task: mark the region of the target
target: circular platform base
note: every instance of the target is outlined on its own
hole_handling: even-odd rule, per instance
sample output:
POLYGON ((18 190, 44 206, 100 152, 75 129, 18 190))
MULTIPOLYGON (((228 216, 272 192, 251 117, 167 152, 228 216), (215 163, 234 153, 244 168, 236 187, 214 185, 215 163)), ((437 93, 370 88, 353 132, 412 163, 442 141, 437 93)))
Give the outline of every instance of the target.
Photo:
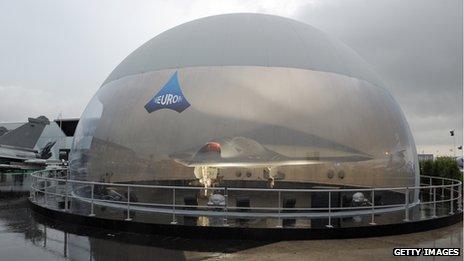
POLYGON ((333 239, 371 237, 412 233, 440 228, 454 224, 463 220, 463 212, 458 212, 450 216, 393 224, 363 226, 355 227, 311 228, 257 228, 235 227, 209 227, 147 223, 118 220, 114 220, 78 215, 65 212, 48 209, 37 205, 30 202, 30 207, 35 211, 52 219, 62 222, 77 225, 102 228, 111 230, 145 234, 153 234, 173 236, 188 238, 228 238, 233 239, 242 238, 264 240, 272 239, 277 240, 325 239, 333 239))

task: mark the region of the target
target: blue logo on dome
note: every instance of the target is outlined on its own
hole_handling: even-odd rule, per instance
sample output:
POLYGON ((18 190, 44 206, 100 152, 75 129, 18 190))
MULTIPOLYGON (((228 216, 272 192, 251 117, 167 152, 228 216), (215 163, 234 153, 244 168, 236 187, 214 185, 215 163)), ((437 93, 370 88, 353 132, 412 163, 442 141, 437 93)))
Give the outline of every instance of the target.
POLYGON ((174 74, 158 93, 145 105, 145 109, 150 113, 162 109, 170 109, 176 111, 180 113, 189 107, 190 105, 183 94, 179 84, 177 71, 174 74))

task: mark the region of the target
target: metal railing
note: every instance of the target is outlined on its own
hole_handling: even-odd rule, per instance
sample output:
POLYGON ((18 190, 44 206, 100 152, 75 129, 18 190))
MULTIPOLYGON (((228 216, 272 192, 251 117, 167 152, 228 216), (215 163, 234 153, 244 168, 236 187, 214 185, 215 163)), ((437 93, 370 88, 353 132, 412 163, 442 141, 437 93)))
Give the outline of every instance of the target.
POLYGON ((402 213, 404 222, 410 221, 411 209, 417 206, 427 208, 431 213, 430 218, 437 218, 437 205, 447 205, 448 212, 443 215, 453 215, 455 211, 462 212, 462 184, 459 180, 429 176, 421 176, 421 179, 427 181, 419 186, 405 187, 375 188, 297 189, 214 187, 209 188, 199 187, 132 184, 112 183, 72 180, 67 178, 67 169, 45 170, 34 172, 31 176, 30 198, 32 203, 51 209, 60 209, 58 204, 62 203, 62 211, 69 211, 71 199, 80 201, 89 205, 89 216, 95 216, 95 206, 108 207, 125 211, 125 221, 133 220, 131 214, 138 211, 165 214, 171 215, 171 224, 177 224, 177 216, 191 216, 222 217, 224 226, 229 218, 278 218, 278 227, 282 227, 282 219, 312 218, 327 219, 327 227, 333 227, 332 218, 338 218, 364 216, 370 216, 370 225, 376 225, 376 215, 395 212, 402 213), (318 207, 287 207, 282 204, 282 197, 284 193, 302 194, 300 193, 324 195, 327 200, 326 206, 318 207), (182 191, 193 191, 197 193, 205 190, 210 194, 221 194, 225 199, 224 204, 219 205, 199 204, 179 204, 177 194, 182 191), (229 203, 229 196, 235 193, 259 193, 267 198, 267 202, 273 202, 272 197, 276 197, 273 206, 234 206, 229 203), (161 190, 168 191, 169 202, 158 203, 154 202, 140 202, 131 199, 132 192, 138 189, 161 190), (359 192, 368 195, 360 204, 345 206, 333 204, 333 196, 342 193, 357 193, 359 192), (403 199, 387 204, 376 203, 376 195, 384 193, 395 193, 403 199), (103 197, 95 191, 110 187, 115 188, 127 196, 114 192, 115 197, 103 197))

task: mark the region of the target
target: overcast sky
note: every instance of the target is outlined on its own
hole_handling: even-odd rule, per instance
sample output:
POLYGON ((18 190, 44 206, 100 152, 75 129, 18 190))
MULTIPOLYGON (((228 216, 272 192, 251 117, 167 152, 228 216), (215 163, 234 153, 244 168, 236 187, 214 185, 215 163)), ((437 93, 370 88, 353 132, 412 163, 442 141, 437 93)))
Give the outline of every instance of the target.
POLYGON ((448 131, 456 128, 456 144, 462 144, 463 106, 462 76, 463 72, 462 47, 462 0, 299 0, 221 1, 217 0, 161 1, 134 1, 96 0, 80 1, 17 0, 13 1, 0 1, 0 122, 24 121, 30 116, 45 115, 50 118, 55 118, 62 112, 63 117, 79 117, 88 101, 109 74, 129 53, 154 36, 174 26, 198 18, 221 13, 250 12, 274 14, 299 20, 310 24, 340 39, 360 54, 380 76, 401 106, 410 124, 419 151, 451 155, 452 140, 448 131))

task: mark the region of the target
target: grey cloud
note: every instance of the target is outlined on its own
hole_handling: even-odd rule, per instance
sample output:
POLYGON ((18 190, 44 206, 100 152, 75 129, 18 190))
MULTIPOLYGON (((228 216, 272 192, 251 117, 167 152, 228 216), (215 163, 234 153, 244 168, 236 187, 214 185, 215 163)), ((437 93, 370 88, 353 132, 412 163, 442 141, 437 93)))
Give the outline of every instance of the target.
POLYGON ((463 103, 462 75, 463 71, 462 46, 462 0, 395 0, 373 1, 354 0, 352 1, 331 1, 330 4, 321 5, 316 8, 312 6, 300 9, 297 15, 298 19, 313 25, 342 40, 359 53, 373 68, 380 76, 402 107, 409 121, 418 146, 425 145, 449 145, 448 129, 456 128, 459 143, 462 143, 463 103))

